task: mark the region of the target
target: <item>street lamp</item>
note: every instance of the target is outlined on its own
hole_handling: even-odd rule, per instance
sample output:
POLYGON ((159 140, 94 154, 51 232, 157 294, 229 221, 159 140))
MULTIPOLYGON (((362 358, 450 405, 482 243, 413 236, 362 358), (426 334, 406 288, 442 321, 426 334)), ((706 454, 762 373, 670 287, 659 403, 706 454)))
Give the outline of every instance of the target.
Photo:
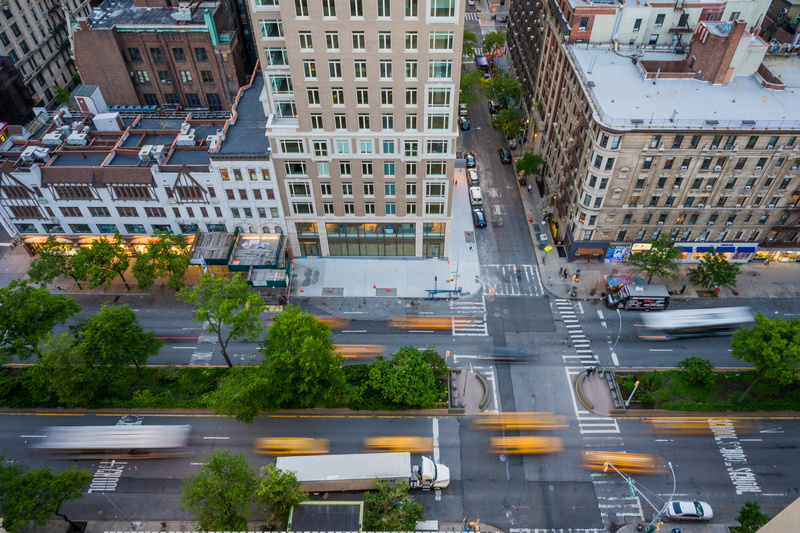
POLYGON ((625 405, 626 409, 629 406, 630 402, 638 387, 640 382, 636 380, 634 388, 629 398, 626 400, 625 405))
POLYGON ((627 481, 632 497, 635 491, 656 511, 656 515, 654 517, 644 530, 647 531, 653 531, 654 525, 661 516, 665 514, 668 506, 672 501, 676 492, 676 479, 673 467, 670 461, 668 463, 673 479, 673 490, 670 497, 660 508, 655 506, 642 491, 637 488, 635 482, 631 477, 626 475, 619 470, 612 464, 609 462, 604 463, 604 472, 608 472, 608 469, 611 468, 627 481))

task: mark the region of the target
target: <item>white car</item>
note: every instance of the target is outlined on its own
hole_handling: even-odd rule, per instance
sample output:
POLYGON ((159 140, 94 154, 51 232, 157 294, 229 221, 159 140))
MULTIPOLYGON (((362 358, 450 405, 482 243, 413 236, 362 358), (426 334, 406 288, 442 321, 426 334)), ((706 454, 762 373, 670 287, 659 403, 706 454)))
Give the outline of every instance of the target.
POLYGON ((468 180, 470 186, 475 186, 479 185, 479 179, 477 170, 473 168, 467 170, 467 174, 468 180))
POLYGON ((473 6, 475 5, 475 0, 468 0, 468 5, 473 6))
POLYGON ((713 519, 713 513, 712 509, 708 503, 697 501, 670 501, 667 506, 667 515, 671 520, 700 521, 707 521, 713 519))

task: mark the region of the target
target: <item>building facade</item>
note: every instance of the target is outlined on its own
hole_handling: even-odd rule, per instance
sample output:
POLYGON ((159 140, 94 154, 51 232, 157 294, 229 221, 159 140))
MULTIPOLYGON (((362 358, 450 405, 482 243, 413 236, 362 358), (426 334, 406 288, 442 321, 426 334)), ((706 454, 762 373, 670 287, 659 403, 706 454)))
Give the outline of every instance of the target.
POLYGON ((15 124, 21 121, 28 111, 33 108, 33 101, 18 71, 9 57, 4 57, 0 56, 0 116, 4 122, 15 124))
POLYGON ((75 60, 84 82, 99 86, 110 105, 142 105, 184 109, 230 110, 240 87, 246 84, 247 64, 246 44, 241 41, 241 20, 236 14, 234 4, 228 1, 192 3, 173 9, 170 2, 158 2, 142 0, 106 0, 87 17, 78 19, 78 29, 74 32, 75 60))
POLYGON ((443 257, 448 255, 452 190, 458 133, 455 117, 458 100, 464 8, 462 0, 295 1, 251 0, 250 9, 265 79, 264 102, 268 113, 267 129, 292 249, 304 256, 398 256, 443 257))
POLYGON ((92 9, 89 0, 65 0, 61 2, 50 0, 36 0, 23 2, 19 0, 2 0, 0 6, 0 54, 9 57, 20 74, 31 97, 36 105, 52 108, 57 104, 52 86, 56 85, 68 90, 75 85, 72 75, 75 70, 70 54, 70 23, 78 17, 87 16, 92 9))

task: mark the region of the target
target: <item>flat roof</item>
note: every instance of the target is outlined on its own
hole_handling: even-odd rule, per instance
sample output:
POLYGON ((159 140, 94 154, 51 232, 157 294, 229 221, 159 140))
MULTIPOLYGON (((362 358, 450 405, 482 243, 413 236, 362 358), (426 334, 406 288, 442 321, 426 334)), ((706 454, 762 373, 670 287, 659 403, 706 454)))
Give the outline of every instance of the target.
POLYGON ((328 503, 304 502, 293 507, 291 517, 290 531, 301 532, 320 532, 325 531, 354 532, 361 531, 361 514, 363 502, 346 502, 328 503))
MULTIPOLYGON (((107 29, 115 26, 140 25, 162 25, 177 26, 179 22, 170 15, 178 11, 174 9, 168 10, 163 7, 138 7, 134 6, 133 0, 105 0, 89 14, 88 19, 92 28, 101 29, 107 29)), ((191 20, 191 24, 205 26, 204 17, 204 10, 211 8, 214 12, 219 4, 215 2, 203 2, 200 8, 194 9, 191 20)))
MULTIPOLYGON (((590 91, 603 123, 613 127, 626 128, 710 129, 743 128, 742 121, 754 121, 746 129, 800 129, 800 108, 797 104, 800 93, 800 74, 797 70, 800 60, 794 57, 772 57, 764 63, 787 85, 784 91, 766 89, 752 76, 736 76, 728 84, 717 85, 693 79, 669 79, 645 80, 630 58, 619 55, 609 48, 588 48, 584 45, 572 45, 568 48, 579 70, 579 74, 590 91)), ((661 53, 645 52, 640 61, 657 61, 674 60, 674 55, 661 53)))
POLYGON ((236 154, 249 155, 268 155, 269 139, 266 134, 266 117, 260 99, 261 92, 264 88, 264 79, 259 69, 252 80, 252 86, 243 90, 236 105, 237 117, 236 123, 229 127, 226 136, 226 140, 215 154, 222 155, 236 154))

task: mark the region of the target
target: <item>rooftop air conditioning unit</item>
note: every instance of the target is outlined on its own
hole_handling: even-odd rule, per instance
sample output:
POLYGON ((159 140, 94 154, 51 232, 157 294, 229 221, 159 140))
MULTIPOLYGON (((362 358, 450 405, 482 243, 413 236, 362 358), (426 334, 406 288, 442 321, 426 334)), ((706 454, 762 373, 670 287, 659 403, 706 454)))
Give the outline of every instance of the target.
POLYGON ((774 145, 767 145, 767 149, 774 149, 774 145))
POLYGON ((688 166, 684 165, 683 164, 680 168, 682 169, 680 170, 687 170, 688 168, 688 166))
POLYGON ((715 171, 720 171, 722 170, 722 166, 720 165, 716 165, 714 168, 715 171))
POLYGON ((795 171, 798 170, 798 166, 797 165, 793 165, 791 168, 791 170, 795 171))
POLYGON ((703 208, 706 206, 702 203, 700 203, 699 205, 698 203, 698 208, 703 208))
POLYGON ((162 164, 165 158, 165 145, 154 145, 151 154, 151 160, 154 160, 158 165, 162 164))
POLYGON ((774 208, 775 206, 775 204, 770 204, 769 203, 768 208, 774 208))
POLYGON ((177 137, 176 144, 178 146, 195 146, 195 137, 192 133, 191 135, 186 134, 182 134, 177 137))
POLYGON ((85 146, 87 143, 87 134, 82 132, 78 133, 74 133, 68 136, 67 141, 67 145, 74 145, 85 146))
POLYGON ((733 224, 732 222, 728 221, 727 223, 726 221, 726 226, 729 226, 733 224))
POLYGON ((755 170, 759 171, 762 170, 763 167, 761 166, 757 166, 756 165, 755 170))
POLYGON ((141 162, 150 162, 153 149, 153 145, 144 145, 138 153, 138 157, 141 162))
POLYGON ((706 188, 706 190, 712 190, 713 188, 713 186, 711 185, 707 185, 706 188))
POLYGON ((710 226, 715 224, 715 222, 713 221, 709 221, 708 224, 710 226))
POLYGON ((34 155, 33 155, 37 147, 33 146, 29 146, 25 148, 21 154, 21 159, 26 162, 30 162, 34 161, 34 155))
POLYGON ((579 31, 584 32, 582 31, 586 31, 586 27, 579 27, 579 31))
POLYGON ((665 223, 662 221, 658 221, 658 225, 662 225, 665 223))
POLYGON ((748 185, 746 185, 745 188, 745 190, 751 190, 752 186, 748 185))
POLYGON ((673 185, 673 189, 679 189, 680 187, 680 185, 673 185))
POLYGON ((42 137, 42 143, 46 145, 60 145, 64 141, 65 135, 60 132, 56 132, 47 134, 42 137))
POLYGON ((734 206, 737 208, 741 208, 742 206, 742 204, 738 203, 734 206))

